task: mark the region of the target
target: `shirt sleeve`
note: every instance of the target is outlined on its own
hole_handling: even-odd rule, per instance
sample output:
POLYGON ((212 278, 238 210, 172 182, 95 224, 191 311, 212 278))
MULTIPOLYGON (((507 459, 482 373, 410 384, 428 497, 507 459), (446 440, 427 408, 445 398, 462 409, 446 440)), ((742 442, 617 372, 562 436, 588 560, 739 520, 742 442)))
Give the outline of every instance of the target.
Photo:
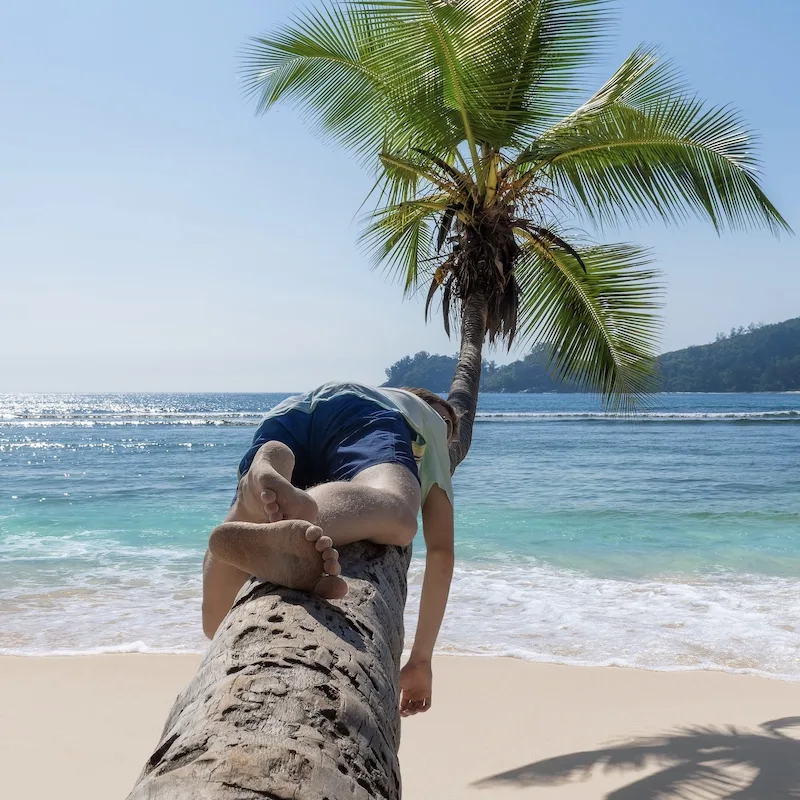
POLYGON ((431 482, 437 484, 444 490, 453 506, 454 506, 454 494, 450 469, 450 464, 449 451, 447 445, 446 440, 442 441, 438 436, 433 439, 435 443, 434 452, 430 455, 434 456, 432 468, 431 482))

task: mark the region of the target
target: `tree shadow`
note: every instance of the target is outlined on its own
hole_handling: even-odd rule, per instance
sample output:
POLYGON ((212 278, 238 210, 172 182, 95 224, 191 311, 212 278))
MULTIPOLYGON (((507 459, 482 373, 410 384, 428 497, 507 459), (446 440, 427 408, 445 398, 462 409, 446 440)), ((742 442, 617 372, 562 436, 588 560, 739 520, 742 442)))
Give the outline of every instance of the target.
POLYGON ((552 786, 587 779, 594 768, 599 767, 609 771, 632 771, 658 767, 657 771, 605 795, 605 800, 746 800, 800 800, 800 740, 783 731, 800 726, 800 716, 767 721, 759 726, 762 732, 742 732, 731 726, 723 728, 684 728, 661 736, 631 740, 605 749, 573 753, 539 761, 486 778, 473 784, 479 788, 552 786))

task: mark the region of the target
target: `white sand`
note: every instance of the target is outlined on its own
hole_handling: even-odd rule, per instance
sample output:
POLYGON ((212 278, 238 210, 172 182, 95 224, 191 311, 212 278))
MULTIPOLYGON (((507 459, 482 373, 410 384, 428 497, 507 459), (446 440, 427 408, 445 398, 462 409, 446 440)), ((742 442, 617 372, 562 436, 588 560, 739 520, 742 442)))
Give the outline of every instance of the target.
MULTIPOLYGON (((533 664, 509 659, 441 658, 436 661, 434 706, 428 714, 404 721, 401 756, 406 800, 494 800, 498 798, 649 800, 683 797, 710 800, 732 796, 738 787, 753 786, 746 796, 763 800, 800 797, 800 727, 783 729, 783 735, 760 725, 783 717, 800 726, 800 684, 718 673, 667 673, 533 664), (609 771, 591 765, 610 756, 591 752, 617 745, 614 757, 619 767, 609 771), (663 739, 642 750, 634 741, 641 736, 663 739), (665 740, 680 728, 713 727, 665 740), (505 778, 484 780, 507 771, 505 778)), ((120 655, 77 658, 0 658, 0 781, 3 797, 70 800, 111 800, 125 797, 156 743, 173 698, 191 678, 200 659, 193 656, 120 655)))

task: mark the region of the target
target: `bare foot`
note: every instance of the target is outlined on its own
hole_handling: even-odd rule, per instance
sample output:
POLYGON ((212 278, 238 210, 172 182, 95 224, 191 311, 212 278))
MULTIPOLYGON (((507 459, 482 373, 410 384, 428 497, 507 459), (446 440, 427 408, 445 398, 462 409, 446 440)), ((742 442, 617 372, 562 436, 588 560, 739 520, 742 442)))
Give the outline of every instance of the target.
POLYGON ((214 556, 260 579, 293 589, 312 591, 327 599, 340 599, 347 594, 347 584, 340 576, 339 556, 329 537, 323 535, 322 529, 308 522, 297 520, 286 520, 267 524, 232 522, 222 524, 212 532, 209 542, 209 549, 214 556))
POLYGON ((263 510, 269 522, 277 522, 285 519, 302 520, 313 522, 317 520, 318 510, 316 502, 308 493, 296 487, 278 470, 282 467, 289 476, 294 463, 294 456, 288 448, 278 442, 271 442, 266 444, 259 450, 245 479, 247 483, 246 491, 254 498, 263 510))

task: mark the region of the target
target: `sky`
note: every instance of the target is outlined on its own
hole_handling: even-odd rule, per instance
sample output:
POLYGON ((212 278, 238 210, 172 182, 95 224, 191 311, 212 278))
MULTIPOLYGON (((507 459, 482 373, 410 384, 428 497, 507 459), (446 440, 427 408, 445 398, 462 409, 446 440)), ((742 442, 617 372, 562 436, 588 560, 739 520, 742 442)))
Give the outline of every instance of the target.
MULTIPOLYGON (((269 31, 304 4, 287 0, 140 0, 136 3, 99 0, 0 2, 0 362, 0 392, 161 391, 296 391, 333 379, 381 383, 386 367, 409 352, 455 353, 458 341, 447 339, 438 320, 425 325, 420 298, 403 299, 401 288, 371 268, 357 245, 360 207, 371 181, 347 153, 314 138, 295 111, 285 106, 261 118, 242 93, 237 72, 242 47, 249 37, 269 31)), ((800 230, 800 162, 795 152, 800 116, 796 78, 800 71, 796 32, 797 0, 701 0, 619 0, 619 25, 596 86, 641 42, 661 45, 701 95, 713 103, 734 103, 760 135, 765 189, 791 225, 800 230)), ((709 225, 698 222, 679 227, 643 226, 608 233, 609 239, 636 241, 654 249, 666 288, 662 351, 707 342, 730 327, 800 317, 800 241, 759 231, 718 236, 709 225)), ((501 363, 524 355, 488 352, 501 363)))

